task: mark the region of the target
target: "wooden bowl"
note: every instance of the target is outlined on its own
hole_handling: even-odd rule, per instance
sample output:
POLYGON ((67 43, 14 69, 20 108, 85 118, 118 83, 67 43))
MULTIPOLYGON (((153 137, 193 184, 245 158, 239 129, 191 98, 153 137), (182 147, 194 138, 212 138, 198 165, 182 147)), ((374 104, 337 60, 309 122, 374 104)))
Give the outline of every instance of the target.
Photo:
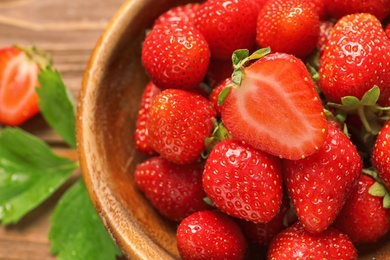
MULTIPOLYGON (((154 0, 128 0, 123 5, 111 21, 98 42, 87 67, 79 97, 77 123, 78 148, 81 168, 87 188, 93 203, 105 226, 119 247, 128 259, 179 259, 175 237, 176 224, 169 221, 160 216, 143 195, 135 186, 133 175, 136 165, 145 158, 136 151, 133 139, 138 108, 142 91, 149 80, 140 62, 141 46, 145 34, 145 30, 150 27, 157 16, 172 6, 186 3, 186 1, 154 0)), ((383 243, 379 243, 374 246, 367 246, 362 249, 361 259, 390 259, 390 244, 386 238, 383 243)))

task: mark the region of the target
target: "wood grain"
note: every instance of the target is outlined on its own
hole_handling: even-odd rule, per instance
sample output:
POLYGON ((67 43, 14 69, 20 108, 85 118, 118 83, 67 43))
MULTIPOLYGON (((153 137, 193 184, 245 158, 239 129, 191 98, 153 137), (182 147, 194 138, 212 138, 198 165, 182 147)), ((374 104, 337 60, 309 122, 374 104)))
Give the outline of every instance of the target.
MULTIPOLYGON (((60 72, 66 85, 77 100, 83 74, 92 51, 102 32, 107 24, 118 9, 123 4, 124 0, 112 0, 108 1, 90 0, 86 1, 80 0, 0 0, 0 48, 14 44, 25 45, 35 44, 39 48, 49 52, 52 56, 54 63, 54 68, 60 72)), ((48 200, 18 223, 7 227, 0 225, 0 259, 36 260, 57 259, 51 254, 48 234, 50 227, 50 216, 58 199, 70 183, 80 176, 79 170, 72 175, 71 180, 48 200)), ((77 161, 77 152, 67 147, 58 135, 49 128, 39 114, 21 127, 44 140, 51 145, 56 153, 77 161)))

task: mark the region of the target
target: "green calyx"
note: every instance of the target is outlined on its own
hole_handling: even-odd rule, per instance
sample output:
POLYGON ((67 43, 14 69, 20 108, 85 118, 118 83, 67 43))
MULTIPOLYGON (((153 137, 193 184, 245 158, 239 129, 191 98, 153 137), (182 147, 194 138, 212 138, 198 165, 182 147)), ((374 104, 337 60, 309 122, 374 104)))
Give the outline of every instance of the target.
POLYGON ((357 114, 361 121, 366 132, 374 135, 378 134, 384 122, 390 119, 390 107, 382 107, 377 104, 380 94, 380 90, 378 86, 374 86, 364 94, 361 100, 360 100, 354 96, 347 96, 342 98, 340 104, 329 102, 328 105, 330 107, 336 108, 336 114, 345 118, 350 114, 357 114))
POLYGON ((218 124, 216 121, 216 125, 212 134, 210 137, 205 138, 205 146, 206 148, 202 155, 203 158, 207 158, 210 152, 211 152, 215 145, 216 145, 220 142, 226 139, 230 139, 233 137, 232 136, 228 131, 222 122, 218 124))
POLYGON ((228 86, 222 90, 218 97, 218 105, 222 105, 225 99, 229 93, 232 87, 241 86, 242 81, 244 77, 245 72, 244 68, 252 61, 257 60, 265 56, 271 52, 271 50, 268 46, 268 48, 263 48, 256 51, 249 56, 249 49, 239 49, 233 52, 232 57, 233 68, 232 79, 232 85, 228 86))
POLYGON ((374 179, 375 179, 375 183, 370 187, 368 191, 370 195, 383 198, 383 207, 389 210, 390 206, 390 193, 389 191, 382 182, 378 175, 376 171, 369 169, 365 169, 364 168, 363 173, 370 176, 374 179))
POLYGON ((52 66, 52 59, 51 55, 44 51, 39 49, 34 45, 24 47, 17 45, 14 46, 14 47, 24 52, 29 59, 33 62, 38 64, 38 66, 42 69, 47 67, 52 66))
POLYGON ((249 55, 249 50, 245 49, 239 49, 233 52, 232 59, 233 64, 233 68, 232 79, 233 83, 239 86, 241 85, 244 75, 244 69, 247 64, 251 61, 257 60, 265 56, 271 52, 270 46, 266 48, 263 48, 256 51, 249 55))
POLYGON ((364 158, 370 159, 371 149, 376 139, 376 137, 385 122, 390 119, 390 107, 383 107, 377 104, 380 94, 380 90, 378 86, 375 86, 367 91, 360 100, 354 96, 346 96, 341 99, 341 104, 329 102, 327 105, 328 109, 332 111, 334 119, 341 124, 348 125, 346 132, 353 134, 355 142, 364 158), (352 125, 347 119, 352 116, 358 119, 360 125, 352 125))

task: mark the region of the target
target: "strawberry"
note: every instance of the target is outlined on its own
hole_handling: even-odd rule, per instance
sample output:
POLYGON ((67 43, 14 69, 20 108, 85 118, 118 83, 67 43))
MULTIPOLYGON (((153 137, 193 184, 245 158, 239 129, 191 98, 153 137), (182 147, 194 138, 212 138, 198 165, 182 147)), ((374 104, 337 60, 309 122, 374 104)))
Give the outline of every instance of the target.
POLYGON ((230 60, 233 52, 237 49, 245 48, 252 49, 255 45, 256 23, 258 13, 258 9, 252 0, 234 0, 230 1, 220 0, 207 0, 196 10, 195 23, 196 28, 199 29, 206 39, 209 45, 212 57, 216 59, 230 60))
POLYGON ((137 150, 142 153, 150 155, 154 155, 156 154, 155 150, 151 146, 149 140, 149 131, 148 133, 149 125, 149 112, 151 104, 156 95, 162 92, 154 83, 150 81, 146 86, 143 92, 141 99, 140 109, 138 111, 137 121, 136 125, 135 136, 135 145, 137 150))
POLYGON ((221 114, 222 106, 219 102, 219 96, 222 91, 226 88, 230 86, 231 86, 232 82, 231 77, 227 78, 223 81, 218 84, 213 88, 211 94, 210 92, 209 99, 210 101, 213 105, 219 116, 221 114))
POLYGON ((287 197, 284 197, 279 211, 276 216, 269 221, 265 223, 255 223, 251 221, 247 221, 242 219, 237 219, 237 222, 242 230, 249 244, 256 245, 267 246, 273 238, 275 236, 286 227, 285 224, 289 211, 291 210, 289 200, 287 197))
POLYGON ((375 141, 374 146, 372 150, 371 160, 374 167, 379 177, 388 189, 390 189, 390 132, 390 121, 387 121, 383 126, 380 131, 375 141))
POLYGON ((287 160, 283 160, 284 170, 284 177, 286 186, 295 208, 300 221, 307 231, 314 233, 318 233, 322 232, 329 227, 337 216, 344 204, 354 186, 355 186, 362 171, 362 162, 356 148, 346 135, 338 128, 329 122, 328 131, 328 136, 323 146, 314 154, 304 159, 295 161, 287 160))
POLYGON ((203 163, 196 163, 181 165, 174 164, 161 157, 151 157, 137 166, 135 172, 135 180, 138 187, 161 214, 174 221, 180 221, 194 212, 211 208, 203 199, 206 195, 202 188, 202 181, 203 163))
POLYGON ((333 226, 350 237, 351 241, 357 244, 364 243, 373 243, 377 241, 390 231, 390 209, 384 208, 381 197, 371 195, 369 191, 372 186, 376 183, 375 179, 365 174, 362 174, 358 182, 337 218, 336 219, 333 226))
POLYGON ((204 139, 212 135, 216 113, 211 103, 204 97, 195 93, 178 89, 165 89, 158 95, 154 99, 150 108, 149 117, 149 140, 151 147, 163 157, 172 162, 179 164, 183 164, 190 163, 198 159, 205 148, 205 144, 204 139))
POLYGON ((320 23, 319 16, 311 2, 306 0, 293 0, 289 1, 281 0, 270 0, 272 1, 267 1, 263 8, 260 10, 257 22, 257 27, 256 42, 262 47, 270 47, 273 52, 282 52, 294 55, 301 58, 308 56, 315 49, 319 33, 319 29, 320 23))
POLYGON ((0 123, 12 126, 20 125, 38 113, 39 113, 38 96, 35 90, 39 85, 38 76, 40 69, 49 65, 51 61, 47 54, 39 50, 35 46, 23 48, 16 46, 0 48, 0 123))
POLYGON ((228 216, 220 212, 208 210, 204 211, 200 211, 192 214, 183 220, 178 226, 176 235, 178 250, 182 259, 185 260, 195 260, 224 259, 233 259, 237 260, 244 259, 246 248, 246 243, 244 235, 237 224, 228 216))
POLYGON ((253 147, 279 157, 296 160, 313 154, 323 145, 327 135, 327 124, 320 98, 309 73, 301 60, 289 54, 278 53, 268 54, 245 68, 244 64, 253 57, 261 56, 268 50, 262 49, 248 57, 239 52, 235 53, 236 58, 242 55, 246 58, 236 64, 236 72, 233 81, 241 86, 232 87, 223 101, 221 115, 223 123, 235 138, 245 141, 253 147))
POLYGON ((155 26, 156 24, 165 23, 173 23, 182 22, 190 26, 194 26, 194 23, 195 13, 197 9, 200 5, 199 3, 189 3, 185 5, 176 6, 170 9, 159 16, 155 21, 155 26))
POLYGON ((282 198, 282 177, 280 160, 278 158, 255 149, 241 141, 229 139, 225 139, 216 145, 210 153, 207 159, 203 175, 203 187, 208 197, 215 206, 222 211, 234 217, 252 221, 256 223, 269 221, 278 213, 282 198))
POLYGON ((390 42, 390 23, 388 23, 385 27, 385 32, 390 42))
POLYGON ((323 0, 326 7, 328 13, 335 18, 339 19, 344 16, 351 14, 360 13, 369 13, 377 17, 378 20, 382 21, 390 15, 390 0, 370 0, 366 1, 362 0, 323 0))
POLYGON ((142 46, 142 54, 141 58, 144 66, 151 79, 159 88, 164 89, 171 88, 184 89, 188 90, 197 87, 204 79, 209 64, 210 52, 207 42, 201 33, 195 28, 182 22, 174 23, 161 23, 154 26, 146 37, 142 46))
POLYGON ((211 59, 210 62, 208 70, 206 74, 207 83, 209 84, 211 88, 214 88, 223 81, 227 78, 230 78, 233 72, 233 68, 231 60, 223 60, 211 59))
POLYGON ((320 75, 319 86, 327 98, 332 102, 341 103, 341 98, 348 96, 354 96, 359 99, 369 90, 376 85, 380 90, 379 105, 385 106, 390 104, 389 98, 390 94, 390 70, 388 69, 390 65, 390 49, 389 42, 382 26, 378 19, 374 16, 366 13, 354 14, 345 16, 336 23, 325 47, 320 63, 319 71, 320 75))
POLYGON ((272 260, 310 259, 337 259, 352 260, 357 259, 357 253, 355 248, 348 236, 332 227, 320 234, 315 235, 308 232, 307 231, 300 222, 296 222, 295 224, 279 233, 270 243, 267 259, 272 260))
POLYGON ((329 38, 335 23, 333 21, 329 21, 322 21, 320 24, 320 28, 319 37, 317 43, 317 49, 319 50, 320 54, 322 54, 328 41, 329 41, 329 38))

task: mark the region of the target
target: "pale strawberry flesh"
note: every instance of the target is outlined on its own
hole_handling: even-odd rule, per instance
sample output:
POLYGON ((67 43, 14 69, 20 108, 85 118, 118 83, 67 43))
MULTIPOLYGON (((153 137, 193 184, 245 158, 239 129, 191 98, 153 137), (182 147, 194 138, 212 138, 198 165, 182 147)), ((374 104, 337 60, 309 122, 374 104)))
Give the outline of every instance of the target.
POLYGON ((300 159, 316 152, 326 139, 327 125, 321 102, 308 71, 301 61, 290 55, 277 53, 266 56, 245 69, 244 78, 240 87, 232 88, 225 100, 222 109, 222 119, 227 128, 235 138, 241 139, 255 147, 276 156, 289 159, 300 159))

